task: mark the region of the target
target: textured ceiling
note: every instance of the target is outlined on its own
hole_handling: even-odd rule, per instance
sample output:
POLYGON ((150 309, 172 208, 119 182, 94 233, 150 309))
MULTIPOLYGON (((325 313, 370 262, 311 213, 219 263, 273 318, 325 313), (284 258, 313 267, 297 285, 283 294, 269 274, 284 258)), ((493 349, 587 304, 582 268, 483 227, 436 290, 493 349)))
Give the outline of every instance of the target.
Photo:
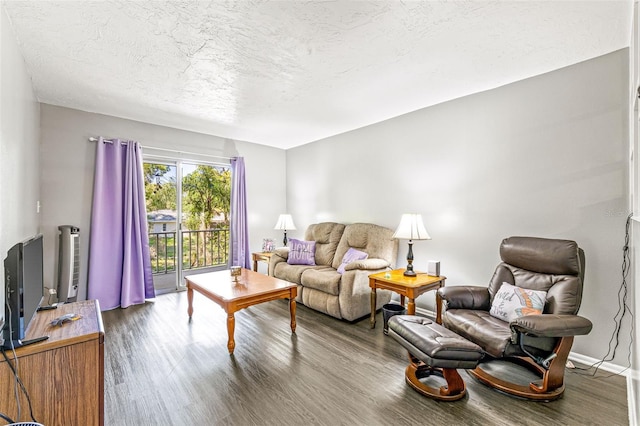
POLYGON ((627 47, 630 41, 632 0, 586 1, 262 1, 50 1, 2 0, 33 82, 35 93, 41 102, 284 148, 289 148, 391 118, 421 108, 530 77, 627 47))

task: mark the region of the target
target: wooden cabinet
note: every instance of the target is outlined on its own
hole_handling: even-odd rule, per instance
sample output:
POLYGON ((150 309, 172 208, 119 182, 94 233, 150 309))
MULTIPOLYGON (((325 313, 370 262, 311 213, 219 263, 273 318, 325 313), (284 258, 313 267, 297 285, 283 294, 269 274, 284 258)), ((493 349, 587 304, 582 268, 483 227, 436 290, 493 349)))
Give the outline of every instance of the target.
MULTIPOLYGON (((59 306, 57 309, 36 313, 26 333, 26 339, 49 335, 48 340, 16 349, 18 360, 18 373, 29 394, 35 420, 47 426, 83 426, 104 425, 104 331, 98 301, 82 301, 59 306), (70 313, 78 313, 82 318, 54 327, 49 323, 57 317, 70 313)), ((0 411, 15 421, 31 421, 27 398, 20 392, 21 415, 19 420, 14 388, 14 376, 4 357, 0 357, 0 411)), ((9 349, 6 354, 13 361, 13 355, 9 349)), ((0 424, 5 424, 1 419, 0 424)))

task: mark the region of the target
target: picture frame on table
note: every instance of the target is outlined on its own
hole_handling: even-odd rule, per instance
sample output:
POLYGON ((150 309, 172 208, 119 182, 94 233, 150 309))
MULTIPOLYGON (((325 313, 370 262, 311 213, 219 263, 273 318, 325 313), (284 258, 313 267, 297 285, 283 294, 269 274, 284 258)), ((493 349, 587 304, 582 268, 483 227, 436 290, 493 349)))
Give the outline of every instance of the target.
POLYGON ((262 252, 266 252, 270 253, 274 251, 275 247, 275 243, 273 239, 267 238, 268 239, 263 239, 262 250, 262 252))

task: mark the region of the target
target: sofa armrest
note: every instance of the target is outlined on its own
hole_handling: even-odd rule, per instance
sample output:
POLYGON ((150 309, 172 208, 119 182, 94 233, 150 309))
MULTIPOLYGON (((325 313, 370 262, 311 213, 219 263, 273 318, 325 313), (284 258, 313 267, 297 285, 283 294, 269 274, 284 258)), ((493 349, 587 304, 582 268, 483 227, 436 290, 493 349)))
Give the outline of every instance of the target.
POLYGON ((278 256, 285 260, 289 259, 288 258, 289 250, 290 250, 289 247, 279 247, 274 250, 274 255, 278 256))
POLYGON ((367 259, 355 261, 350 263, 345 266, 345 271, 354 270, 358 269, 361 270, 377 270, 386 268, 390 266, 388 261, 383 259, 373 258, 369 258, 367 259))
POLYGON ((287 262, 289 251, 289 247, 281 247, 275 249, 270 259, 269 264, 269 268, 268 268, 270 276, 274 276, 274 273, 276 265, 282 262, 287 262))
POLYGON ((528 315, 520 317, 510 323, 510 327, 514 331, 529 335, 540 337, 561 337, 583 335, 589 334, 592 328, 592 321, 580 316, 574 315, 540 314, 538 315, 528 315))
POLYGON ((441 297, 444 303, 445 309, 461 309, 490 310, 490 295, 487 287, 471 286, 452 286, 450 287, 442 287, 438 289, 438 293, 441 297))

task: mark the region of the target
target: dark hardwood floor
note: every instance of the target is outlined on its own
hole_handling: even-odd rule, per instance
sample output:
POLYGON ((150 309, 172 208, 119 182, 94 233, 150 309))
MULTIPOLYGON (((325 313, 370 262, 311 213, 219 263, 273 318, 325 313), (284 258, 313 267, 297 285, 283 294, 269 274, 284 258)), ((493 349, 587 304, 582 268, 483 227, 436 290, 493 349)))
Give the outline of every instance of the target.
POLYGON ((236 353, 231 357, 227 350, 226 315, 222 309, 199 294, 195 294, 193 321, 188 323, 186 292, 166 294, 147 304, 103 313, 105 328, 105 425, 114 425, 449 425, 628 425, 626 378, 602 372, 594 378, 567 371, 565 396, 553 402, 533 402, 516 399, 497 392, 477 382, 464 372, 460 373, 467 384, 468 396, 456 402, 437 402, 421 396, 404 382, 407 352, 390 337, 382 334, 382 318, 380 313, 376 329, 370 330, 368 318, 352 323, 340 321, 297 304, 297 334, 291 335, 288 302, 280 300, 254 306, 236 313, 236 353))

